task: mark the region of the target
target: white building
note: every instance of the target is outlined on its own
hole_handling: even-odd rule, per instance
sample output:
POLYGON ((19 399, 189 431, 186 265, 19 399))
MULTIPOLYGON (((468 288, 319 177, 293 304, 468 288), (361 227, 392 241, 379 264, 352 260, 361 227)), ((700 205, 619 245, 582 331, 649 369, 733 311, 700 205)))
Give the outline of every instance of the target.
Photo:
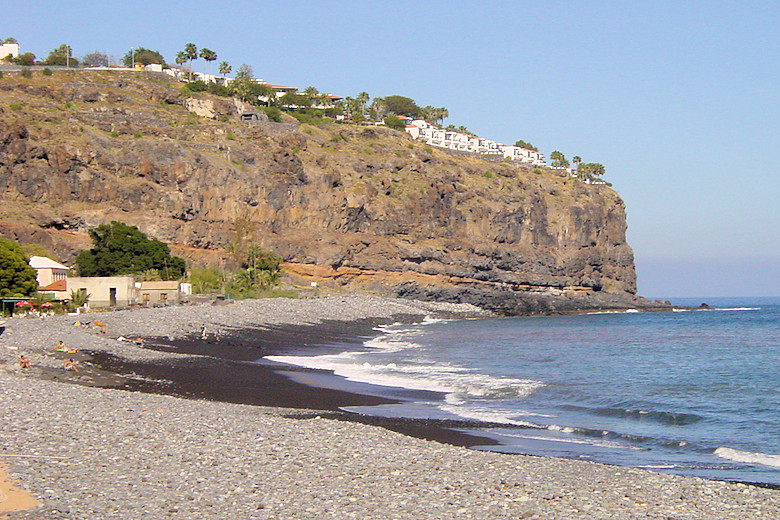
POLYGON ((454 150, 469 152, 484 155, 503 156, 512 160, 531 164, 535 166, 546 166, 543 155, 537 151, 515 146, 511 146, 473 135, 452 131, 444 130, 423 120, 407 120, 406 131, 415 139, 423 141, 429 145, 454 150))
POLYGON ((17 58, 19 55, 19 43, 4 43, 0 45, 0 61, 10 55, 14 58, 17 58))
POLYGON ((543 154, 536 151, 521 147, 504 145, 502 151, 504 156, 513 160, 529 163, 535 166, 547 166, 543 159, 543 154))

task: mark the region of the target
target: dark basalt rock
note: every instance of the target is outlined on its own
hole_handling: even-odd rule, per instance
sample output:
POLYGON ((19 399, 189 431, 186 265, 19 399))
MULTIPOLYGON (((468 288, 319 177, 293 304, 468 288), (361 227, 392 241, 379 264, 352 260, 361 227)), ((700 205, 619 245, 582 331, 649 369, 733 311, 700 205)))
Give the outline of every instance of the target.
POLYGON ((352 275, 299 273, 296 281, 308 286, 308 280, 349 290, 369 289, 406 297, 470 302, 505 314, 567 312, 582 308, 648 306, 637 296, 633 254, 625 238, 625 206, 616 193, 606 186, 591 186, 521 166, 455 157, 411 141, 405 134, 382 128, 363 128, 334 124, 312 130, 292 122, 249 125, 241 122, 237 108, 222 99, 214 102, 223 120, 203 119, 199 124, 180 124, 187 116, 176 86, 134 79, 86 82, 84 89, 28 89, 31 95, 57 100, 71 97, 78 106, 68 112, 58 100, 48 106, 48 123, 33 130, 8 111, 0 112, 0 233, 29 237, 44 232, 61 260, 72 259, 85 242, 85 228, 116 219, 139 227, 147 234, 187 247, 178 254, 216 263, 220 254, 195 248, 225 249, 234 220, 248 215, 256 225, 254 240, 292 262, 351 270, 352 275), (46 208, 46 218, 33 218, 26 208, 32 203, 46 208), (83 233, 80 237, 61 233, 65 231, 83 233))

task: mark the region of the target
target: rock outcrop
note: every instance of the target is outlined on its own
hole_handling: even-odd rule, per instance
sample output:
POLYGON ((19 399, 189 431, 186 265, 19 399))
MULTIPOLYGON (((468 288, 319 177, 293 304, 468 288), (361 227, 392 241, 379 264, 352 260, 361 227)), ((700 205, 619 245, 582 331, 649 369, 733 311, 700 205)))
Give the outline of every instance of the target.
POLYGON ((80 83, 61 77, 28 81, 6 77, 0 83, 0 90, 9 101, 0 108, 0 235, 26 242, 38 242, 55 251, 62 260, 72 259, 78 249, 88 247, 86 229, 116 219, 136 226, 149 235, 171 243, 177 254, 199 262, 219 262, 239 220, 248 223, 249 237, 286 259, 285 271, 292 282, 396 294, 418 298, 466 301, 508 313, 564 311, 588 308, 647 306, 651 303, 635 296, 636 282, 632 250, 626 242, 625 204, 608 186, 589 186, 549 170, 452 156, 411 140, 406 134, 387 129, 331 123, 317 126, 257 121, 250 125, 240 121, 240 107, 220 98, 188 99, 178 94, 177 85, 138 77, 79 73, 80 83))

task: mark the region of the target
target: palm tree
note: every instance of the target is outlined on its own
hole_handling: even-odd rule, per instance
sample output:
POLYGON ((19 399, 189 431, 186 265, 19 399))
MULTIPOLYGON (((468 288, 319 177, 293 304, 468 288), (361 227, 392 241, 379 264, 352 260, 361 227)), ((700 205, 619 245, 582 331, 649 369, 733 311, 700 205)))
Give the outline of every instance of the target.
POLYGON ((192 61, 198 58, 198 51, 196 45, 193 43, 187 43, 184 48, 184 52, 188 59, 190 63, 190 79, 192 79, 192 61))
POLYGON ((199 56, 204 59, 207 63, 207 72, 210 73, 210 70, 208 66, 209 63, 216 60, 218 56, 217 53, 207 48, 201 48, 199 56))
POLYGON ((175 61, 180 67, 181 68, 184 62, 186 62, 188 58, 185 52, 183 51, 179 51, 176 56, 175 61))
POLYGON ((386 112, 383 98, 379 97, 373 99, 371 104, 369 107, 369 113, 374 121, 382 121, 384 118, 386 112))
POLYGON ((355 100, 359 103, 360 117, 363 118, 365 114, 365 107, 370 98, 369 94, 364 91, 358 94, 355 100))
POLYGON ((576 167, 582 162, 582 158, 579 156, 574 156, 572 159, 572 161, 576 167))
POLYGON ((224 61, 220 62, 220 63, 218 67, 219 73, 224 75, 222 76, 225 76, 232 71, 232 67, 231 66, 228 62, 224 61))
POLYGON ((440 125, 443 124, 444 119, 448 118, 449 114, 448 110, 444 107, 440 107, 438 110, 437 117, 438 122, 439 121, 440 125))

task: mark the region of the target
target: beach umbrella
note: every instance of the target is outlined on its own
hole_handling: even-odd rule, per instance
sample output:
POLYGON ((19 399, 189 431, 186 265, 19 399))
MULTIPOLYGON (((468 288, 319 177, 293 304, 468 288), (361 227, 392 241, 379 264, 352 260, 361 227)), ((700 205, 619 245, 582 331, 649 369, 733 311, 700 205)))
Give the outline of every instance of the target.
POLYGON ((53 306, 54 305, 50 302, 45 302, 39 307, 44 308, 49 308, 53 306))
POLYGON ((17 302, 15 305, 18 307, 22 307, 24 306, 31 305, 30 302, 26 301, 20 301, 22 302, 17 302))

